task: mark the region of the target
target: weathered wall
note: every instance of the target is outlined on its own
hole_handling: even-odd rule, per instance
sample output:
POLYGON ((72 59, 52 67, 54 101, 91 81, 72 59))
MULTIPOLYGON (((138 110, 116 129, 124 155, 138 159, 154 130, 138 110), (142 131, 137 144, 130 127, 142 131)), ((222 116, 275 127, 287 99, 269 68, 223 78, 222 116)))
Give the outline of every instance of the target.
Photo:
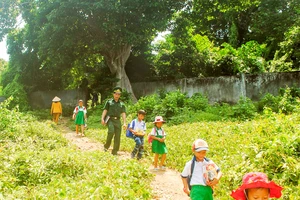
POLYGON ((300 72, 290 72, 288 73, 270 73, 255 75, 247 75, 243 74, 236 76, 211 77, 207 78, 193 78, 170 81, 149 82, 145 82, 133 83, 132 86, 136 96, 139 98, 146 95, 152 94, 162 89, 168 91, 172 91, 178 89, 183 92, 185 92, 190 96, 198 92, 205 94, 208 98, 210 103, 221 102, 236 103, 241 96, 246 96, 253 100, 257 100, 266 93, 270 93, 277 96, 279 88, 284 88, 287 86, 291 86, 300 87, 300 72))
POLYGON ((0 102, 2 102, 6 100, 6 97, 2 96, 0 96, 0 102))
MULTIPOLYGON (((205 94, 208 98, 210 103, 221 102, 236 103, 241 96, 246 96, 253 100, 257 100, 266 93, 270 93, 274 95, 277 95, 280 88, 284 88, 288 86, 300 87, 300 72, 290 72, 288 73, 269 73, 257 75, 247 75, 243 74, 236 76, 210 77, 208 78, 192 78, 169 81, 145 82, 132 83, 133 90, 137 98, 139 98, 143 96, 152 94, 162 89, 168 91, 173 91, 178 89, 183 92, 186 92, 188 96, 192 96, 195 93, 200 93, 205 94)), ((86 96, 84 90, 69 90, 65 91, 46 91, 44 92, 40 91, 30 94, 29 98, 31 106, 35 109, 38 108, 50 108, 54 96, 59 96, 62 100, 63 106, 75 106, 78 100, 83 99, 86 103, 86 96)))
POLYGON ((34 109, 45 108, 51 108, 52 100, 55 96, 57 96, 62 99, 61 100, 62 105, 66 107, 69 106, 75 107, 78 103, 78 100, 81 99, 85 102, 86 102, 86 96, 84 91, 80 90, 66 90, 64 91, 40 91, 34 92, 29 95, 29 100, 30 104, 34 109))

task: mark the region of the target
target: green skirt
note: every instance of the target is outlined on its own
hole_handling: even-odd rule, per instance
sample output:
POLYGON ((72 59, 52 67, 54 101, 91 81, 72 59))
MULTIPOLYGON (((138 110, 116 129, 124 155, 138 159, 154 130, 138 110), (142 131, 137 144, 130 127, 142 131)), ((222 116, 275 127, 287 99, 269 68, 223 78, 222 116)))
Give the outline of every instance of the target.
POLYGON ((193 184, 190 194, 191 200, 213 200, 213 192, 211 187, 210 186, 194 185, 193 184))
MULTIPOLYGON (((152 143, 152 153, 162 154, 166 154, 168 152, 167 149, 166 144, 164 142, 160 142, 156 140, 153 140, 152 143)), ((159 137, 158 135, 157 137, 159 137)))
POLYGON ((75 121, 75 125, 84 125, 85 123, 84 116, 84 112, 83 111, 79 111, 76 115, 75 121))

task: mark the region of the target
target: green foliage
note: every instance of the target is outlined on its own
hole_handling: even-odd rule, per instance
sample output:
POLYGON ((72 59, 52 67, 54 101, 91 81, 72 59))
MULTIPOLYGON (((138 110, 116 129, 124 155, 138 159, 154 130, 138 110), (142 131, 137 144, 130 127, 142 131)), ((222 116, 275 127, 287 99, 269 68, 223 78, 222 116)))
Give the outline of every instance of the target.
POLYGON ((185 103, 185 107, 186 105, 190 110, 195 112, 196 111, 206 111, 206 110, 209 106, 208 100, 207 97, 206 97, 200 93, 194 93, 192 97, 188 98, 185 103))
POLYGON ((270 94, 266 94, 258 103, 258 107, 257 105, 259 111, 263 111, 266 107, 272 110, 273 112, 289 114, 295 111, 297 107, 299 98, 300 96, 300 89, 294 87, 290 88, 288 87, 284 89, 282 87, 279 92, 279 96, 274 96, 270 94))
POLYGON ((233 106, 233 117, 239 119, 243 120, 250 119, 254 118, 256 114, 256 108, 254 104, 249 98, 245 98, 241 97, 237 104, 233 106))
POLYGON ((76 147, 70 146, 61 133, 53 123, 48 121, 42 123, 37 121, 34 117, 20 113, 16 110, 7 110, 7 102, 1 104, 0 115, 2 116, 0 122, 0 158, 3 163, 0 168, 0 180, 1 185, 0 190, 1 198, 6 199, 151 199, 149 182, 153 176, 148 171, 148 167, 143 163, 132 160, 123 160, 110 154, 103 152, 87 152, 79 151, 76 147))
POLYGON ((10 108, 12 108, 18 106, 21 111, 25 111, 29 109, 28 99, 27 94, 24 89, 24 87, 20 84, 18 80, 18 76, 16 76, 13 81, 6 86, 3 91, 3 94, 7 97, 12 97, 9 104, 10 108))
POLYGON ((254 120, 243 122, 232 122, 228 121, 222 122, 206 122, 188 123, 172 126, 165 126, 165 129, 168 134, 167 143, 168 151, 167 166, 174 168, 182 172, 185 163, 192 158, 191 146, 193 141, 198 138, 203 138, 208 142, 210 150, 206 156, 212 160, 219 165, 224 175, 216 188, 215 187, 214 194, 216 199, 228 199, 229 192, 238 187, 241 183, 244 174, 253 171, 259 171, 267 173, 270 178, 285 188, 283 192, 283 199, 295 199, 299 194, 300 167, 299 152, 300 140, 299 136, 300 132, 299 125, 299 113, 288 115, 270 113, 261 116, 254 120))
MULTIPOLYGON (((216 199, 228 199, 228 195, 230 191, 237 188, 241 183, 243 175, 251 171, 260 171, 268 174, 269 178, 273 180, 285 188, 283 192, 283 199, 294 199, 299 196, 300 165, 299 154, 300 150, 299 125, 300 121, 299 110, 299 105, 294 109, 298 110, 289 116, 282 113, 276 114, 269 109, 265 109, 263 114, 257 116, 252 120, 247 117, 252 114, 253 108, 253 104, 246 99, 241 99, 240 103, 235 107, 243 110, 247 115, 241 115, 241 110, 238 114, 241 119, 247 118, 247 121, 223 121, 219 119, 228 114, 232 117, 234 111, 228 104, 209 106, 203 111, 193 112, 185 108, 180 113, 165 124, 164 128, 168 135, 166 141, 168 149, 167 166, 182 172, 185 163, 192 158, 191 144, 195 139, 200 138, 207 140, 210 150, 206 156, 219 165, 224 175, 216 188, 215 187, 214 194, 216 199), (176 123, 182 123, 179 125, 173 125, 176 123), (189 122, 194 119, 193 123, 189 122)), ((87 135, 99 141, 104 142, 106 137, 106 129, 88 129, 87 135)), ((121 149, 125 151, 131 151, 135 145, 132 139, 127 139, 123 133, 122 137, 121 149)), ((153 159, 149 145, 145 143, 145 157, 149 162, 153 159)), ((151 119, 147 125, 147 133, 151 130, 152 126, 151 119)))
POLYGON ((285 39, 278 45, 280 45, 280 49, 276 51, 274 58, 270 63, 269 65, 270 71, 286 71, 299 70, 300 68, 300 52, 298 47, 300 43, 300 26, 296 26, 291 28, 285 33, 285 39))

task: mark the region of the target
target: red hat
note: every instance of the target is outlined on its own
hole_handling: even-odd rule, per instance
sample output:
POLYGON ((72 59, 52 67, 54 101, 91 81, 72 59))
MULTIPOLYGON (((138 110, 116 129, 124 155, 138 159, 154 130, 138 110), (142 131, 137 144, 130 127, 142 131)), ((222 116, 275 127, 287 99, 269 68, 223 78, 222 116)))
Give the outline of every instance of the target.
POLYGON ((243 182, 241 186, 237 189, 233 191, 232 190, 231 196, 236 200, 246 200, 245 191, 246 189, 255 188, 268 188, 270 192, 269 197, 272 198, 280 198, 282 194, 281 192, 283 188, 272 181, 269 181, 267 175, 263 173, 259 172, 250 172, 252 173, 247 173, 243 178, 243 182))

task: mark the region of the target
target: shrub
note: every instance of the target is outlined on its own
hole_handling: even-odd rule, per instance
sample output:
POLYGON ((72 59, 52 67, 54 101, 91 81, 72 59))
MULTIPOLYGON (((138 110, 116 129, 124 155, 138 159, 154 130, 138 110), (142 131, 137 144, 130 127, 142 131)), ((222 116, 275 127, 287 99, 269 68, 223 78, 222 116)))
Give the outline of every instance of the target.
POLYGON ((166 118, 167 119, 169 119, 177 114, 179 114, 182 110, 185 104, 186 97, 187 96, 178 90, 176 91, 167 93, 164 99, 162 99, 161 107, 156 107, 155 111, 166 118))
POLYGON ((194 95, 186 100, 185 106, 189 108, 193 111, 204 111, 211 105, 209 105, 207 97, 206 97, 200 93, 195 93, 194 95))
POLYGON ((132 107, 134 108, 127 108, 132 111, 130 112, 133 116, 134 118, 137 114, 137 111, 141 109, 145 110, 147 113, 146 117, 146 121, 150 121, 154 119, 155 115, 157 114, 155 110, 156 110, 157 106, 161 104, 161 100, 157 94, 152 94, 154 95, 147 96, 140 98, 138 102, 132 107))
POLYGON ((276 97, 271 94, 267 93, 258 103, 257 105, 258 111, 262 112, 266 106, 267 107, 270 108, 272 111, 277 112, 279 111, 279 99, 280 101, 279 97, 276 97))
POLYGON ((8 98, 8 97, 12 97, 11 101, 9 105, 10 108, 14 108, 14 107, 18 106, 21 111, 25 111, 29 109, 29 106, 27 94, 25 90, 24 89, 23 85, 21 85, 18 81, 18 76, 16 76, 13 81, 6 86, 3 90, 3 94, 8 98))
POLYGON ((248 98, 245 98, 241 97, 237 104, 233 106, 233 117, 237 118, 242 120, 251 119, 256 115, 256 108, 252 101, 248 98))

